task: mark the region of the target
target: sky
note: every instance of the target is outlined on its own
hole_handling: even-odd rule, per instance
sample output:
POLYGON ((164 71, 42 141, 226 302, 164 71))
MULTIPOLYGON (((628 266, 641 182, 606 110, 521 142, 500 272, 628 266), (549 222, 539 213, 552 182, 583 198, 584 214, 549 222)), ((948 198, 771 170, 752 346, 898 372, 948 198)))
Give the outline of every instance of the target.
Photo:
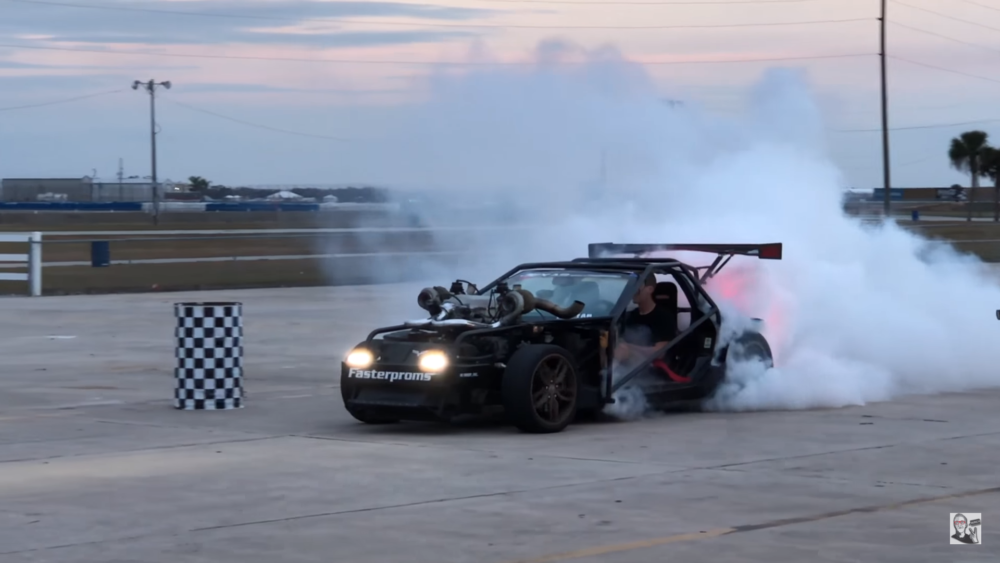
MULTIPOLYGON (((171 81, 171 89, 156 91, 158 179, 183 180, 194 174, 225 185, 353 184, 372 181, 357 156, 429 92, 427 78, 498 66, 514 68, 539 60, 572 66, 576 62, 558 46, 570 44, 595 54, 610 49, 645 68, 663 100, 737 119, 762 76, 775 67, 797 69, 807 81, 824 117, 830 155, 851 187, 868 188, 882 186, 878 0, 548 0, 333 1, 285 0, 0 0, 0 177, 114 177, 122 160, 125 176, 150 174, 150 106, 148 93, 130 88, 135 80, 171 81)), ((888 0, 887 37, 892 186, 901 187, 967 185, 968 177, 948 167, 947 150, 951 138, 969 129, 983 129, 1000 140, 1000 72, 1000 0, 888 0)), ((419 130, 403 142, 421 144, 419 130)))

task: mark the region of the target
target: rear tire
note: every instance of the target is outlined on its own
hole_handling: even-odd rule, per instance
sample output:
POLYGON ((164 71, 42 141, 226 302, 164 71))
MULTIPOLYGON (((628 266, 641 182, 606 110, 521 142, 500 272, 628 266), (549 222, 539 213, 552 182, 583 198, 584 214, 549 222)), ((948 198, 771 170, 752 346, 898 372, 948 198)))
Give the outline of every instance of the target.
POLYGON ((760 333, 752 332, 745 332, 729 345, 729 349, 727 355, 727 361, 742 362, 752 360, 758 360, 764 363, 767 368, 773 368, 773 357, 771 349, 766 339, 760 333))
POLYGON ((507 364, 502 384, 502 397, 507 420, 522 431, 530 433, 552 433, 562 431, 576 416, 578 400, 579 382, 573 360, 569 353, 560 346, 529 344, 517 350, 507 364))
POLYGON ((747 383, 730 379, 729 368, 732 363, 738 363, 755 360, 762 362, 767 369, 773 368, 774 364, 771 349, 766 339, 758 332, 744 332, 727 346, 724 353, 724 359, 721 365, 712 366, 711 377, 706 378, 706 383, 702 386, 703 398, 708 399, 715 397, 722 385, 735 386, 735 391, 742 390, 747 383))

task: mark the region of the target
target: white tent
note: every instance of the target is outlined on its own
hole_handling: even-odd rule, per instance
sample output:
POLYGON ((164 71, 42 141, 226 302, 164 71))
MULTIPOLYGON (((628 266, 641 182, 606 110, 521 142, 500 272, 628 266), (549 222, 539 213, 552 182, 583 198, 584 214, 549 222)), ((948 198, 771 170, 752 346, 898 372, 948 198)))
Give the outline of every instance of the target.
POLYGON ((303 199, 303 197, 289 191, 283 190, 267 196, 266 200, 299 200, 303 199))

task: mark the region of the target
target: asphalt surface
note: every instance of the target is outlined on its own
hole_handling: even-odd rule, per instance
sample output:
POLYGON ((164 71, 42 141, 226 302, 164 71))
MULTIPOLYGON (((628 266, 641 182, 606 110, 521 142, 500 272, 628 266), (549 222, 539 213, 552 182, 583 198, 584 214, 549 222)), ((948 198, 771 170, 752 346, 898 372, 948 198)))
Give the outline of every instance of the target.
POLYGON ((1000 557, 992 515, 1000 513, 1000 391, 915 397, 866 406, 804 412, 716 413, 679 412, 635 422, 600 422, 575 425, 558 435, 530 436, 488 421, 451 427, 427 423, 365 428, 342 411, 337 386, 338 360, 376 324, 414 317, 417 285, 236 291, 183 294, 11 298, 0 301, 0 357, 0 560, 4 563, 314 563, 703 562, 996 562, 1000 557), (247 408, 238 411, 188 412, 172 410, 174 301, 242 301, 245 311, 247 408), (952 512, 982 513, 981 545, 949 546, 952 512))

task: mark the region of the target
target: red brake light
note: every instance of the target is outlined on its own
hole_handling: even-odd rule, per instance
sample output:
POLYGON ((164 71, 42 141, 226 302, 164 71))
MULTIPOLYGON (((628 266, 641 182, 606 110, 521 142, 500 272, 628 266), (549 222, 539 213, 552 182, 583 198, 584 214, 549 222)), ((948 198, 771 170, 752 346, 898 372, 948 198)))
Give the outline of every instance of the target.
POLYGON ((771 259, 780 260, 782 257, 782 243, 773 243, 771 244, 765 244, 760 246, 758 255, 760 259, 771 259))

